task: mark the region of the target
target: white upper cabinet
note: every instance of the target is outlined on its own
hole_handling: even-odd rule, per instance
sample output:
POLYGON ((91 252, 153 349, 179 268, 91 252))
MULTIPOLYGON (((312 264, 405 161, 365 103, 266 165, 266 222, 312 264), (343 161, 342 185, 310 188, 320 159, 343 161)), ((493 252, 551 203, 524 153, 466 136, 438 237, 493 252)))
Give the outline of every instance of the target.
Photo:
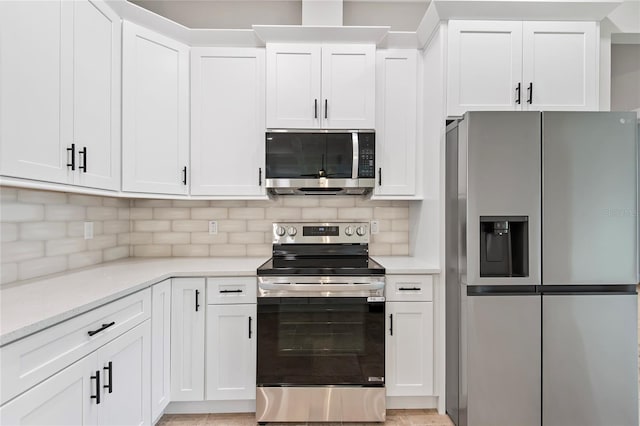
POLYGON ((202 47, 191 49, 191 194, 217 196, 264 196, 265 96, 265 49, 253 48, 214 48, 202 47))
POLYGON ((597 110, 598 25, 594 22, 532 22, 510 21, 461 21, 451 20, 449 24, 447 110, 448 116, 459 116, 470 110, 597 110))
POLYGON ((375 195, 414 195, 416 186, 417 87, 418 72, 417 59, 417 51, 409 49, 399 49, 397 50, 382 50, 377 52, 376 78, 377 82, 376 95, 376 121, 377 125, 376 138, 376 180, 375 195))
POLYGON ((336 45, 274 44, 268 43, 267 48, 267 95, 267 128, 320 128, 343 129, 374 129, 375 122, 375 45, 336 45))
POLYGON ((189 143, 189 50, 188 46, 129 22, 124 22, 123 38, 123 178, 122 187, 124 191, 171 194, 187 194, 189 175, 188 163, 189 143))
POLYGON ((525 22, 523 26, 523 86, 524 106, 536 110, 598 110, 598 105, 598 34, 597 24, 591 22, 525 22))
POLYGON ((101 0, 84 0, 71 2, 0 2, 0 85, 2 92, 0 99, 0 117, 1 173, 7 176, 117 190, 120 185, 120 18, 101 0))

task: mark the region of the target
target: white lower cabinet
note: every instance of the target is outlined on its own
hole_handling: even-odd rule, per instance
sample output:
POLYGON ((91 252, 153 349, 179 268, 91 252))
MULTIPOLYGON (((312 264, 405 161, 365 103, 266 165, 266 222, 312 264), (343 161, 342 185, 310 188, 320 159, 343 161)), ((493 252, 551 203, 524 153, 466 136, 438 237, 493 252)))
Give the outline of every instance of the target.
POLYGON ((246 304, 230 305, 207 305, 207 361, 206 376, 207 400, 246 400, 255 398, 256 350, 256 304, 246 304))
POLYGON ((204 401, 204 375, 205 309, 205 278, 176 278, 172 280, 171 309, 171 401, 204 401))
POLYGON ((152 288, 151 329, 151 417, 152 421, 156 420, 162 415, 164 410, 170 401, 171 393, 170 369, 171 351, 171 280, 169 279, 156 284, 152 288))

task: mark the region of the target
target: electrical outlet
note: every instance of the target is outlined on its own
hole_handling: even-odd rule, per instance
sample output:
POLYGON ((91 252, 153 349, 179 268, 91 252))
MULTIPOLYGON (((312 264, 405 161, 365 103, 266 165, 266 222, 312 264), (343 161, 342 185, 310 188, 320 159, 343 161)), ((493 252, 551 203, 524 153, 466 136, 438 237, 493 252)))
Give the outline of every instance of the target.
POLYGON ((209 222, 209 233, 210 235, 214 235, 218 234, 218 226, 217 221, 212 220, 210 221, 209 222))
POLYGON ((377 220, 374 220, 370 221, 370 226, 371 234, 378 234, 379 232, 379 224, 377 220))
POLYGON ((84 239, 86 240, 95 238, 94 237, 94 226, 93 222, 84 222, 84 239))

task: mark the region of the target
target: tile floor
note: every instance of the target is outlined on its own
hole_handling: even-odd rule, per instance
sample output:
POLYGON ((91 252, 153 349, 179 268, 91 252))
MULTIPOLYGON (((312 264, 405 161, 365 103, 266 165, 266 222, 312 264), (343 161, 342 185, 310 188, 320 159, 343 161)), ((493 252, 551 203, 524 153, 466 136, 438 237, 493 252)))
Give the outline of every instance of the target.
MULTIPOLYGON (((208 414, 164 415, 156 426, 185 426, 189 425, 200 426, 244 426, 255 425, 255 413, 243 413, 239 414, 208 414)), ((437 414, 436 410, 387 410, 387 419, 384 425, 405 426, 453 426, 453 424, 447 416, 442 416, 437 414)), ((380 425, 380 423, 347 423, 347 425, 353 426, 368 425, 380 425)), ((306 425, 306 423, 286 423, 281 425, 291 426, 306 425)), ((640 358, 640 315, 638 321, 639 351, 640 358)), ((341 423, 329 423, 322 426, 337 425, 341 423)), ((270 426, 275 426, 277 423, 269 423, 270 426)), ((638 303, 640 313, 640 297, 638 303)), ((314 425, 312 422, 308 425, 314 425)), ((640 285, 638 289, 640 293, 640 285)))

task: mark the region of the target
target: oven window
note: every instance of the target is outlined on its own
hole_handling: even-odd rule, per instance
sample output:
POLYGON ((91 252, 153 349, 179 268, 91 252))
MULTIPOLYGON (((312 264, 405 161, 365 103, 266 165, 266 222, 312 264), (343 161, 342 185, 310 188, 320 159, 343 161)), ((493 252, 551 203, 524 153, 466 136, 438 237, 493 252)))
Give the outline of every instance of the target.
POLYGON ((258 350, 257 385, 353 385, 380 386, 384 384, 384 302, 367 303, 367 298, 259 298, 258 303, 258 350))

